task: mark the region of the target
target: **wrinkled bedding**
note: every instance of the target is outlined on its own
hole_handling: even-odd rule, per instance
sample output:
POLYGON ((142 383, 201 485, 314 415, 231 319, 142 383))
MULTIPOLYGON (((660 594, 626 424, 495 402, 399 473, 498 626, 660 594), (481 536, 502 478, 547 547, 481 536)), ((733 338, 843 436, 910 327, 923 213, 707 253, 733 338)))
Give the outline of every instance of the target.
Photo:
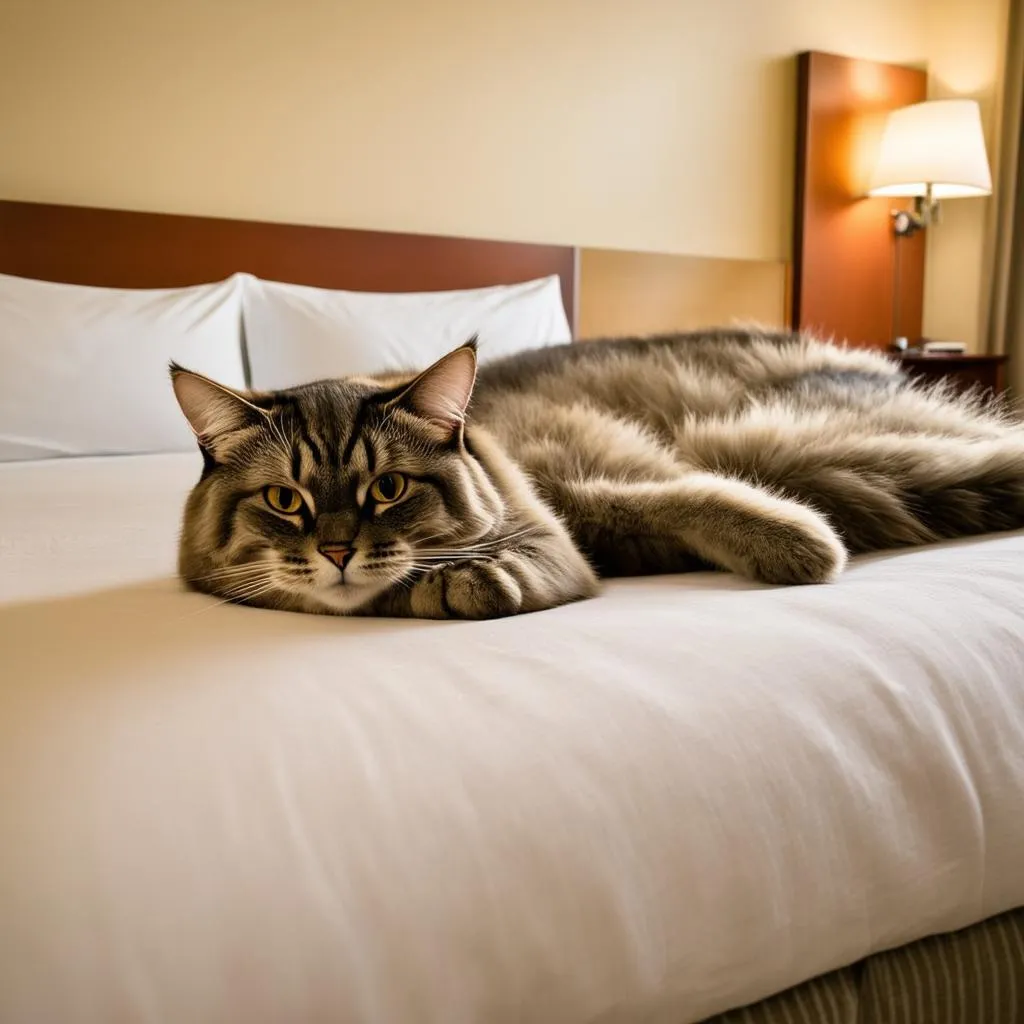
POLYGON ((324 618, 233 607, 181 589, 173 573, 181 501, 199 472, 199 456, 169 455, 0 464, 0 1021, 31 1023, 344 1021, 349 1024, 694 1022, 923 936, 962 927, 1024 903, 1024 533, 994 536, 856 559, 839 583, 819 588, 772 588, 716 573, 611 582, 598 599, 529 616, 475 624, 324 618))

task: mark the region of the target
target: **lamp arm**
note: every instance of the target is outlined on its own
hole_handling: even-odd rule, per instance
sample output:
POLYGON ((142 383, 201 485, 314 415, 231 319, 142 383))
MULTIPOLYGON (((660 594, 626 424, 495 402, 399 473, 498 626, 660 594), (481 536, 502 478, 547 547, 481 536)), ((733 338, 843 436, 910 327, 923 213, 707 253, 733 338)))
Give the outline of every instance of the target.
POLYGON ((909 237, 931 225, 940 223, 941 217, 941 211, 939 201, 934 197, 933 186, 929 183, 926 196, 915 196, 914 211, 898 210, 891 211, 895 235, 902 237, 909 237))

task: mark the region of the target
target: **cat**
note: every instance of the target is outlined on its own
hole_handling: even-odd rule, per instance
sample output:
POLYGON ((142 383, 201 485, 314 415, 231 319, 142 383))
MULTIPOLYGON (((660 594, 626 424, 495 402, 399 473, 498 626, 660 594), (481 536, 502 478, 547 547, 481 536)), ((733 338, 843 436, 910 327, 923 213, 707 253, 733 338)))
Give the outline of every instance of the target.
POLYGON ((475 338, 421 372, 319 381, 277 392, 237 392, 172 363, 175 396, 198 441, 204 468, 185 505, 178 570, 188 585, 231 601, 313 613, 483 619, 542 610, 596 595, 601 577, 722 568, 768 584, 822 584, 838 579, 849 555, 1024 526, 1024 429, 1003 406, 912 382, 880 352, 838 346, 798 332, 722 331, 573 343, 532 350, 478 366, 475 338))

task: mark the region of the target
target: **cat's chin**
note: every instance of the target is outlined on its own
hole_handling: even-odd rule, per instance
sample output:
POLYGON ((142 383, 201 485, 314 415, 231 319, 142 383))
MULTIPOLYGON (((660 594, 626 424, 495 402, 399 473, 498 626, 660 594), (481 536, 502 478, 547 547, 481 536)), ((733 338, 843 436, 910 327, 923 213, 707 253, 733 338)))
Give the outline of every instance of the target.
POLYGON ((386 584, 369 583, 365 584, 339 583, 330 587, 318 589, 309 595, 313 602, 321 606, 318 610, 328 614, 342 615, 355 613, 388 588, 386 584))

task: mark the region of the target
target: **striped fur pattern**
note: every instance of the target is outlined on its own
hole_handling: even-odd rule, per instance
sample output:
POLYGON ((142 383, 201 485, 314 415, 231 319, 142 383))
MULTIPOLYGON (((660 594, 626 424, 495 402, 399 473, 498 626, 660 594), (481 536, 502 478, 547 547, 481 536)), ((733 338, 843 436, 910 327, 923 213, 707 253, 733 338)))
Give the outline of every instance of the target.
POLYGON ((523 353, 479 368, 471 342, 417 375, 321 381, 277 393, 237 393, 179 367, 172 368, 175 391, 203 452, 204 471, 186 506, 180 552, 180 573, 192 586, 232 600, 309 612, 485 618, 543 609, 595 594, 599 576, 651 574, 717 566, 774 585, 824 583, 838 578, 849 554, 1024 526, 1024 427, 997 405, 911 384, 882 354, 832 345, 805 335, 748 330, 579 343, 523 353), (283 493, 294 509, 269 504, 283 493))

